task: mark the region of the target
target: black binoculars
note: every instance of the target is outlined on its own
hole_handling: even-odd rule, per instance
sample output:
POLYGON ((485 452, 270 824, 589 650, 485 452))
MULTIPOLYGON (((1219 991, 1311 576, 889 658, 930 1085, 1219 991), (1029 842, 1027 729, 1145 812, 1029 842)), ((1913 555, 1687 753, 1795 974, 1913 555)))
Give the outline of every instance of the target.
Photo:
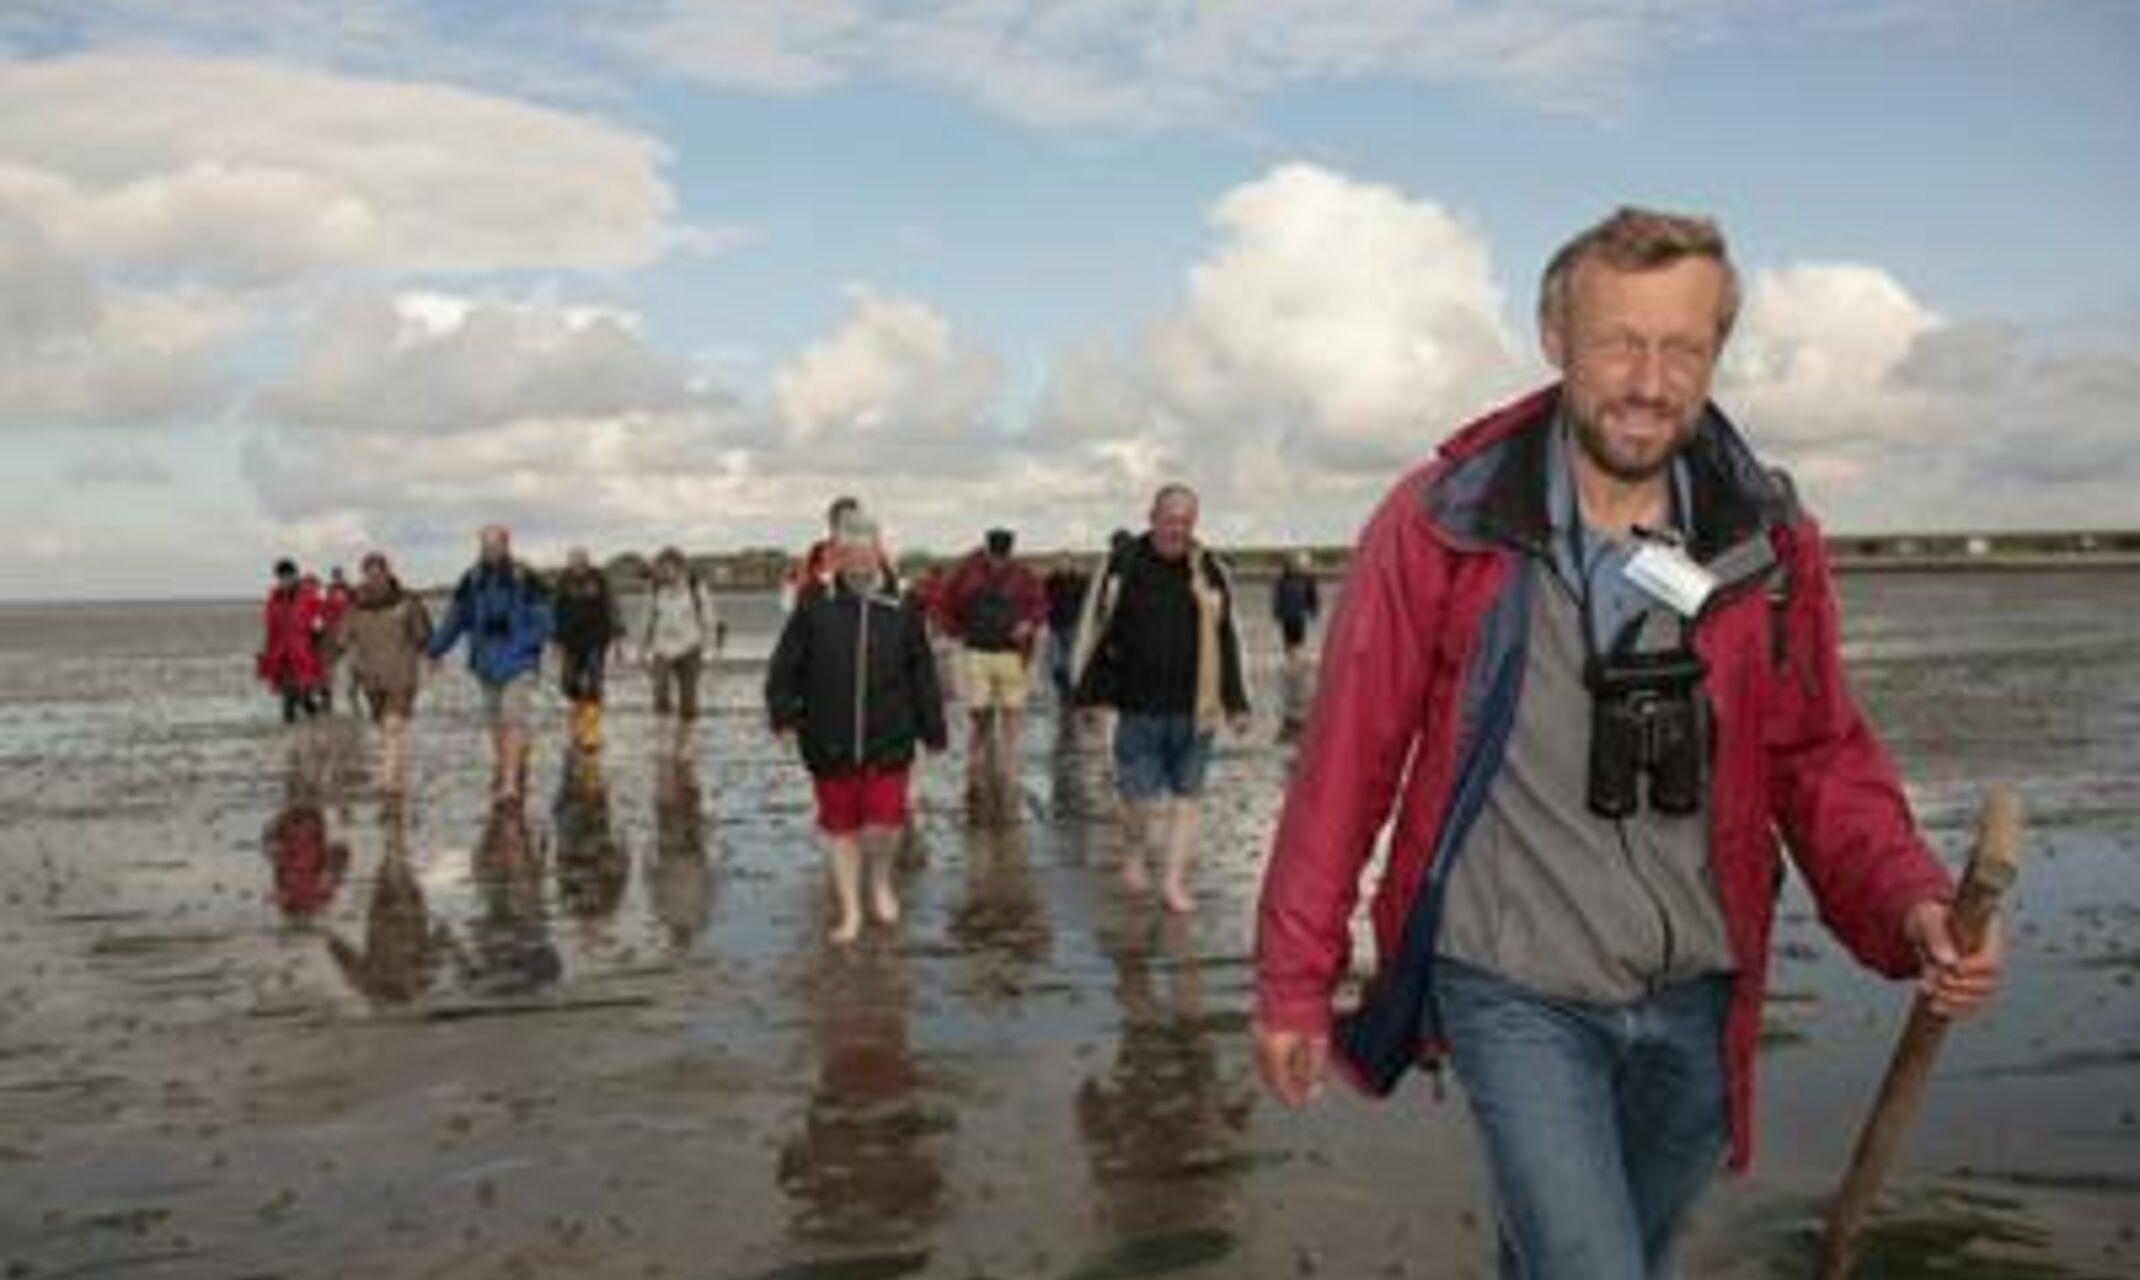
POLYGON ((1586 802, 1593 813, 1610 818, 1626 817, 1640 808, 1639 780, 1647 774, 1649 803, 1656 812, 1685 816, 1700 809, 1705 777, 1705 735, 1698 687, 1707 669, 1698 654, 1682 648, 1655 653, 1615 653, 1589 661, 1585 679, 1592 695, 1592 724, 1586 802))

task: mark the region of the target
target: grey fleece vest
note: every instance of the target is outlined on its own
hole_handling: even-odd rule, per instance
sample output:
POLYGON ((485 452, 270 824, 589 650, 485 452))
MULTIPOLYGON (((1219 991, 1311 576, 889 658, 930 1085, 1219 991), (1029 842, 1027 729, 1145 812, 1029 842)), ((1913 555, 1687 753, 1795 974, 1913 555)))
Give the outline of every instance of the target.
MULTIPOLYGON (((1484 969, 1542 995, 1598 1003, 1625 1003, 1671 984, 1733 968, 1709 858, 1707 811, 1679 817, 1657 814, 1647 805, 1620 822, 1592 814, 1584 801, 1590 736, 1590 694, 1584 684, 1581 608, 1570 586, 1548 566, 1534 560, 1523 570, 1534 576, 1522 690, 1505 758, 1451 870, 1438 954, 1484 969)), ((1644 648, 1673 637, 1670 622, 1656 618, 1643 634, 1644 648)))

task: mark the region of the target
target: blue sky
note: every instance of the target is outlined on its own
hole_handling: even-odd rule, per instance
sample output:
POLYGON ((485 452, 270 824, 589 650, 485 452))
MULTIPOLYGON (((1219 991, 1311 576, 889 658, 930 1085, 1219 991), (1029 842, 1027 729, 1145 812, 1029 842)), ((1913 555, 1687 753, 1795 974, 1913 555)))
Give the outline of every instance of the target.
POLYGON ((1749 298, 1717 395, 1838 530, 2140 525, 2126 421, 2139 390, 2140 7, 2112 0, 1201 0, 910 0, 662 0, 497 7, 401 0, 14 0, 0 8, 0 523, 17 552, 0 571, 0 598, 242 594, 280 553, 328 565, 383 545, 419 577, 449 573, 484 520, 511 520, 527 551, 798 544, 831 493, 860 491, 905 546, 954 550, 1003 521, 1036 547, 1081 545, 1136 519, 1156 482, 1183 476, 1204 490, 1206 529, 1219 539, 1347 539, 1386 484, 1456 424, 1543 376, 1529 317, 1537 266, 1568 234, 1624 201, 1714 213, 1731 237, 1749 298))

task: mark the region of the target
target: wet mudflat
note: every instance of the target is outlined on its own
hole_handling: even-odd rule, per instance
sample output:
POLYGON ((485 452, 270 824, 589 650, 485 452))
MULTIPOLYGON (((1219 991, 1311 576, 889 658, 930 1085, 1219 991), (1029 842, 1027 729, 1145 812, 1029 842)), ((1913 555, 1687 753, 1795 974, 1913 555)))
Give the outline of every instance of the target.
MULTIPOLYGON (((1103 753, 1039 710, 1027 736, 1018 822, 999 830, 965 820, 956 753, 922 768, 901 927, 830 949, 804 775, 760 728, 756 704, 771 610, 737 601, 737 647, 719 668, 693 758, 657 750, 643 675, 620 672, 599 768, 567 760, 555 701, 522 807, 493 812, 471 685, 456 671, 428 695, 417 723, 416 793, 398 813, 375 794, 366 731, 346 719, 292 734, 248 680, 249 608, 0 609, 0 1273, 12 1276, 702 1276, 852 1280, 880 1277, 1489 1276, 1491 1229, 1463 1107, 1436 1104, 1423 1077, 1384 1105, 1337 1094, 1294 1116, 1256 1095, 1248 1059, 1250 909, 1287 762, 1275 738, 1276 641, 1255 629, 1258 734, 1223 744, 1207 806, 1201 911, 1182 921, 1117 892, 1103 753)), ((1852 578, 1846 585, 1853 679, 1896 753, 1942 853, 1960 858, 1985 781, 2015 780, 2030 811, 2026 863, 2012 906, 2010 995, 1997 1013, 1952 1035, 1868 1249, 1864 1275, 2112 1278, 2140 1273, 2140 685, 2140 574, 1852 578)), ((1853 969, 1787 885, 1753 1175, 1719 1184, 1687 1253, 1688 1275, 1762 1279, 1806 1274, 1819 1205, 1839 1174, 1907 1001, 1853 969)))

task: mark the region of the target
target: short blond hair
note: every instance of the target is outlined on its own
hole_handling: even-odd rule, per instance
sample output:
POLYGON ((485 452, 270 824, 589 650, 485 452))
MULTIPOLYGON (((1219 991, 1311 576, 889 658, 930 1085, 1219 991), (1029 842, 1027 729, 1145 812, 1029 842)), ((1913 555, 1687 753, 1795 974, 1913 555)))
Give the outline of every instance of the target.
POLYGON ((1537 314, 1541 327, 1559 330, 1566 322, 1572 279, 1578 267, 1591 260, 1620 271, 1645 271, 1666 267, 1691 257, 1713 260, 1724 272, 1725 288, 1719 311, 1716 336, 1719 346, 1729 336, 1740 305, 1740 284, 1723 234, 1714 219, 1623 205, 1603 220, 1574 236, 1552 256, 1541 279, 1537 314))

